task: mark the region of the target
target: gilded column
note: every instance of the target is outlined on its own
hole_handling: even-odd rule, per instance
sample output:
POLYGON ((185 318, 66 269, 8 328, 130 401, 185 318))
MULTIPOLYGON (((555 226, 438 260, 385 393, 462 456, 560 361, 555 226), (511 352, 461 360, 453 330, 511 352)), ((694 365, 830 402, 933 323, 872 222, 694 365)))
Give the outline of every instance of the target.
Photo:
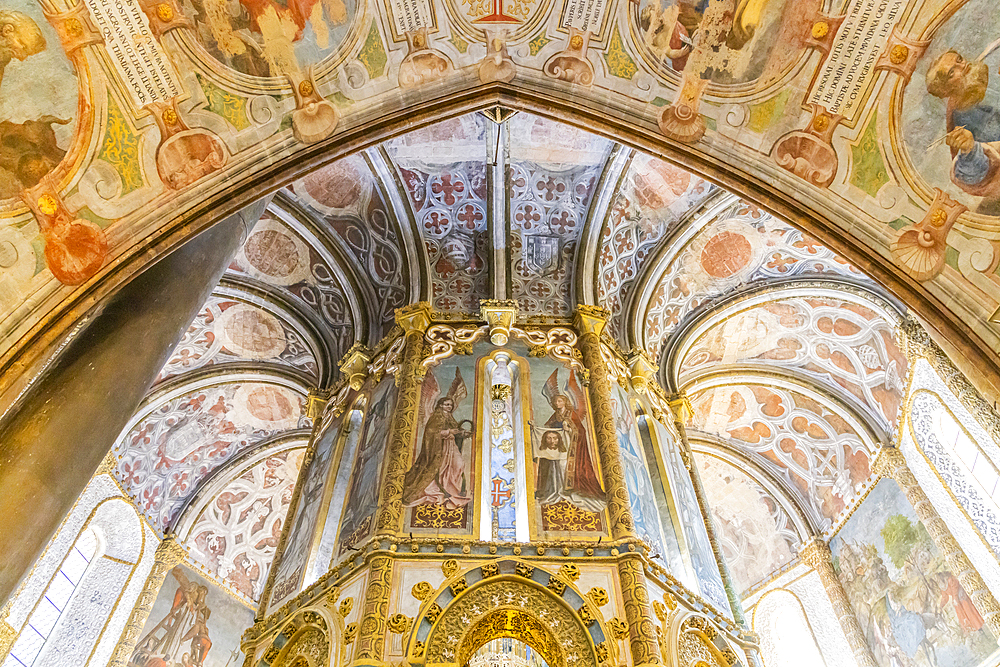
POLYGON ((396 310, 396 323, 404 330, 405 343, 402 363, 396 374, 397 398, 391 426, 391 438, 386 456, 387 462, 383 478, 376 535, 396 535, 401 528, 403 481, 412 456, 413 431, 418 405, 419 383, 422 378, 419 374, 424 345, 424 334, 430 324, 431 310, 429 303, 419 302, 396 310))
POLYGON ((949 567, 956 576, 982 617, 994 637, 1000 638, 1000 607, 985 583, 951 533, 945 522, 938 514, 910 470, 902 452, 895 447, 883 446, 874 462, 873 469, 877 474, 890 477, 898 483, 936 546, 944 556, 949 567))
POLYGON ((703 518, 709 542, 719 570, 731 609, 737 624, 746 629, 748 628, 741 603, 717 536, 711 511, 698 469, 694 463, 686 431, 686 424, 690 409, 690 404, 685 394, 676 394, 668 402, 680 441, 679 450, 684 464, 690 475, 700 512, 703 518))
POLYGON ((16 639, 18 632, 5 620, 0 620, 0 662, 4 661, 8 655, 16 639))
POLYGON ((185 554, 184 550, 175 540, 173 535, 167 535, 157 548, 154 557, 154 563, 131 614, 121 637, 108 664, 108 667, 123 667, 127 664, 161 587, 170 571, 184 560, 185 554))
POLYGON ((870 647, 865 639, 864 633, 840 580, 833 568, 831 551, 828 545, 819 539, 814 538, 799 548, 799 555, 804 563, 815 570, 819 576, 857 663, 858 667, 878 667, 870 647))
MULTIPOLYGON (((631 512, 610 401, 611 387, 607 369, 601 351, 600 337, 610 314, 603 308, 581 305, 574 314, 584 366, 589 370, 589 392, 594 418, 597 444, 603 471, 613 538, 634 537, 634 522, 631 512)), ((663 664, 656 636, 653 611, 646 586, 644 570, 638 555, 625 554, 618 564, 626 618, 628 622, 633 664, 638 666, 663 664)))
POLYGON ((371 559, 369 581, 366 591, 352 666, 365 665, 381 665, 384 652, 393 564, 392 558, 388 556, 378 556, 371 559))
POLYGON ((646 585, 644 568, 641 559, 636 555, 625 555, 618 564, 618 568, 626 617, 628 623, 633 664, 637 667, 644 665, 659 665, 663 663, 654 622, 654 614, 646 585))
POLYGON ((612 410, 610 402, 611 392, 609 377, 601 351, 600 337, 609 315, 606 309, 593 306, 579 305, 575 314, 575 322, 584 365, 589 371, 589 394, 594 417, 596 441, 603 471, 611 524, 611 534, 614 539, 634 536, 634 521, 631 513, 612 410))

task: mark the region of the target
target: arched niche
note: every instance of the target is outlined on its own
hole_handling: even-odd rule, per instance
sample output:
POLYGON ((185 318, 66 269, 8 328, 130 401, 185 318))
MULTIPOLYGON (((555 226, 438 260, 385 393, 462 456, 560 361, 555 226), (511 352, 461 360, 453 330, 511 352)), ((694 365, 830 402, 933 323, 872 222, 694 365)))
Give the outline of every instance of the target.
POLYGON ((567 563, 556 574, 515 558, 502 558, 459 573, 453 573, 436 593, 425 600, 415 620, 408 642, 407 658, 411 665, 430 667, 458 667, 467 663, 470 657, 487 642, 504 637, 518 639, 537 651, 550 667, 596 667, 617 658, 614 640, 607 641, 600 611, 572 585, 580 573, 575 565, 567 563))
POLYGON ((661 637, 661 653, 666 667, 732 667, 741 663, 740 658, 708 618, 704 615, 689 611, 673 610, 665 621, 666 629, 661 637))
POLYGON ((343 619, 320 608, 302 610, 283 626, 259 660, 247 663, 262 667, 337 667, 343 663, 343 619))

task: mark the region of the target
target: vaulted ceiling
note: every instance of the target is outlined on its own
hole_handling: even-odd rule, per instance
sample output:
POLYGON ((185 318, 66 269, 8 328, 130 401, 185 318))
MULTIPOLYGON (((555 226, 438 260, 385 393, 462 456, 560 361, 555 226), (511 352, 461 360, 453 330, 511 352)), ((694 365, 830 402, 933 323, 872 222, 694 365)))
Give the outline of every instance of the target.
POLYGON ((577 302, 591 300, 610 310, 609 332, 622 349, 644 349, 659 367, 663 386, 688 393, 693 409, 688 429, 738 584, 746 589, 791 560, 798 541, 834 528, 868 487, 871 458, 895 430, 907 363, 894 338, 902 309, 871 279, 815 239, 679 167, 568 126, 522 112, 497 122, 477 112, 423 128, 327 166, 278 191, 169 360, 115 448, 116 478, 158 534, 178 533, 205 570, 251 601, 259 598, 311 427, 305 412, 309 391, 333 386, 340 357, 355 341, 372 346, 392 328, 395 308, 425 298, 442 317, 475 314, 484 298, 515 298, 524 320, 569 317, 577 302))

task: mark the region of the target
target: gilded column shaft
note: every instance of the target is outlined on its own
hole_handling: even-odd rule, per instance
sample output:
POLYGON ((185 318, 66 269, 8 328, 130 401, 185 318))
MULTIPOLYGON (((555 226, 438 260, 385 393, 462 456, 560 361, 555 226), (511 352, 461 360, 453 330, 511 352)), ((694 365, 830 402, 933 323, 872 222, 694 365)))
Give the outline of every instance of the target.
POLYGON ((799 555, 803 562, 817 572, 859 667, 878 667, 856 615, 839 578, 833 568, 831 551, 827 544, 814 538, 799 550, 799 555))
POLYGON ((353 664, 380 664, 383 658, 387 625, 389 599, 391 587, 393 560, 388 556, 378 556, 371 560, 369 581, 365 594, 353 664))
POLYGON ((396 311, 396 322, 404 329, 406 338, 402 362, 396 376, 397 398, 391 426, 391 433, 383 482, 376 530, 378 535, 394 535, 401 529, 403 482, 410 463, 414 427, 418 405, 419 383, 419 370, 424 348, 423 338, 430 321, 430 306, 425 302, 421 302, 396 311))
POLYGON ((643 665, 662 664, 654 621, 654 613, 646 586, 643 564, 639 558, 626 556, 619 562, 618 567, 626 618, 628 623, 633 664, 637 667, 643 665))
POLYGON ((680 440, 679 447, 682 460, 690 475, 699 509, 702 516, 710 546, 717 564, 734 618, 741 627, 748 628, 743 612, 742 604, 736 589, 717 536, 711 511, 698 469, 694 463, 686 431, 686 415, 688 408, 687 396, 679 395, 669 402, 675 426, 680 440))
POLYGON ((109 662, 107 667, 125 667, 133 651, 153 605, 168 573, 184 560, 185 553, 183 549, 175 540, 172 535, 167 535, 157 548, 154 557, 154 563, 136 603, 129 617, 128 622, 109 662))
POLYGON ((876 473, 890 477, 898 483, 936 546, 944 556, 948 566, 955 575, 981 615, 993 636, 1000 639, 1000 607, 993 595, 929 500, 910 470, 902 452, 894 447, 883 447, 875 460, 873 468, 876 473))
POLYGON ((595 424, 595 436, 604 477, 605 488, 611 524, 611 534, 614 539, 634 536, 634 520, 631 513, 610 401, 611 394, 610 381, 600 347, 600 335, 607 320, 607 310, 590 306, 579 306, 576 315, 576 325, 579 337, 579 344, 585 366, 589 372, 589 393, 595 424))
POLYGON ((0 662, 4 661, 12 648, 17 636, 17 631, 5 620, 0 621, 0 662))

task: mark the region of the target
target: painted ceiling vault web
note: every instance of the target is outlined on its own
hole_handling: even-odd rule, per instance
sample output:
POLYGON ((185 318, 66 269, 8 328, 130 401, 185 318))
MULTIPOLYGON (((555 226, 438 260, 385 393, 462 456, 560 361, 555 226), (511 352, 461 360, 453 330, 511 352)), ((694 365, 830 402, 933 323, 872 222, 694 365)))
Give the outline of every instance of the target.
POLYGON ((197 566, 248 602, 258 602, 289 507, 311 422, 305 415, 307 394, 334 386, 344 352, 355 342, 373 347, 393 325, 396 308, 426 298, 443 317, 478 317, 480 298, 516 299, 522 320, 571 317, 576 304, 590 299, 610 311, 608 333, 623 350, 642 350, 659 363, 664 386, 687 393, 694 408, 689 427, 727 559, 742 591, 791 563, 801 540, 837 525, 867 489, 874 452, 894 432, 908 369, 895 337, 899 312, 870 279, 816 240, 682 168, 574 127, 520 111, 500 121, 475 112, 423 127, 320 168, 279 191, 165 365, 139 414, 116 446, 116 478, 157 533, 177 532, 197 566))

